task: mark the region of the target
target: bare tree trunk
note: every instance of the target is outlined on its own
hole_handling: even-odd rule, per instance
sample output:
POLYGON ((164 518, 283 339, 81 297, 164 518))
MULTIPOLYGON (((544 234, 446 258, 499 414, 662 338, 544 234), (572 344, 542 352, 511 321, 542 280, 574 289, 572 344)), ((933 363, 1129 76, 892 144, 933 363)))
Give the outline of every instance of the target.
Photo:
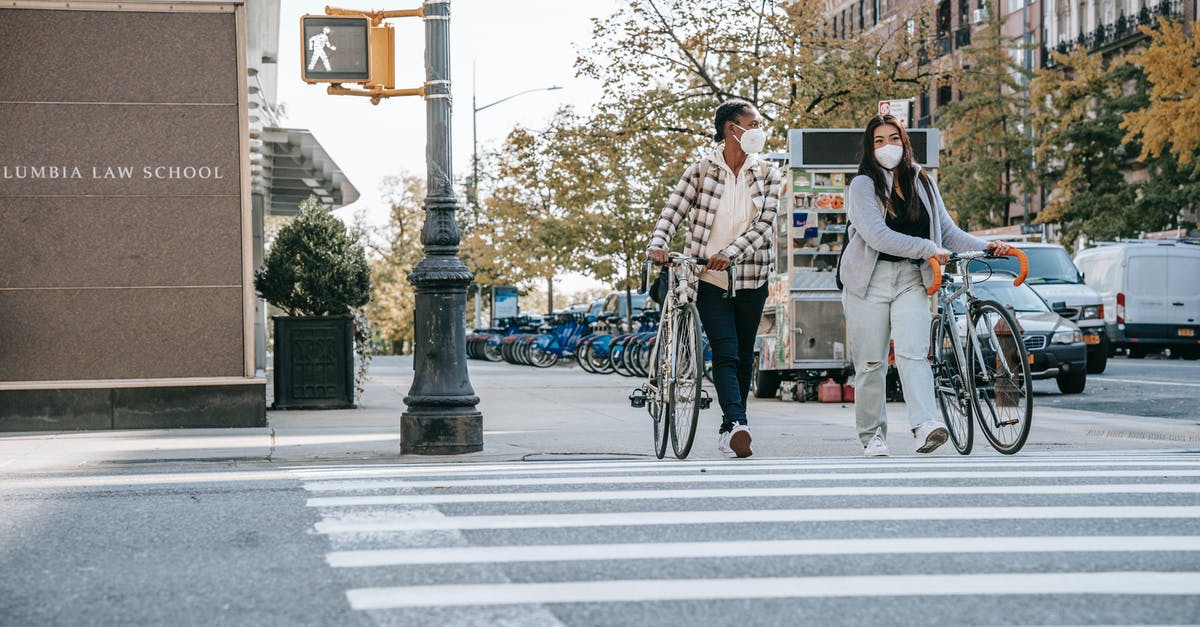
POLYGON ((547 314, 552 314, 554 311, 554 295, 553 280, 554 278, 552 274, 551 276, 547 277, 548 291, 548 295, 547 314))

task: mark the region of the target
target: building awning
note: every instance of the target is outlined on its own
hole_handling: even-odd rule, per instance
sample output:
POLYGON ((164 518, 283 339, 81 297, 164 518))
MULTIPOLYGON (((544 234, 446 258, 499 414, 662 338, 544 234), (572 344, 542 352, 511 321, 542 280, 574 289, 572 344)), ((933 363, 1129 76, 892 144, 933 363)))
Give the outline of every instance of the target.
POLYGON ((258 138, 252 138, 252 185, 255 192, 265 196, 267 215, 295 215, 301 202, 313 194, 330 210, 354 203, 359 197, 359 193, 316 139, 308 130, 264 127, 258 138))

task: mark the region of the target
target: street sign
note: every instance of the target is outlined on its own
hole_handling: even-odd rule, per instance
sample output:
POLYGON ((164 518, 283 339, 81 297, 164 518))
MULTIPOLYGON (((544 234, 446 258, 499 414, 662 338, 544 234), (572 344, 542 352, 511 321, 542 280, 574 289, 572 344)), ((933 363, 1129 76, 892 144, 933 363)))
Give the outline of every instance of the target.
POLYGON ((879 115, 893 115, 907 129, 910 125, 913 103, 911 99, 901 99, 897 100, 881 100, 878 104, 878 111, 879 115))
POLYGON ((301 18, 302 78, 306 83, 319 83, 366 82, 371 78, 370 31, 370 20, 366 17, 353 17, 314 15, 306 15, 301 18))
POLYGON ((518 298, 518 291, 516 287, 506 286, 496 286, 492 288, 492 318, 493 322, 498 319, 515 317, 519 315, 518 298))

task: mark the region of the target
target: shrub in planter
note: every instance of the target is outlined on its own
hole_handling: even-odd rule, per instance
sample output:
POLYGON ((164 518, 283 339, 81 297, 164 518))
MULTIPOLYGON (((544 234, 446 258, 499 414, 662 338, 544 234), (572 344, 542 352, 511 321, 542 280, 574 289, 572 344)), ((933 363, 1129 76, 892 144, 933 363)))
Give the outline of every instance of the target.
POLYGON ((275 316, 274 381, 274 409, 354 408, 354 309, 366 304, 370 295, 370 273, 364 250, 348 233, 343 223, 323 209, 313 196, 301 203, 299 215, 279 231, 254 279, 255 288, 261 297, 289 315, 275 316))

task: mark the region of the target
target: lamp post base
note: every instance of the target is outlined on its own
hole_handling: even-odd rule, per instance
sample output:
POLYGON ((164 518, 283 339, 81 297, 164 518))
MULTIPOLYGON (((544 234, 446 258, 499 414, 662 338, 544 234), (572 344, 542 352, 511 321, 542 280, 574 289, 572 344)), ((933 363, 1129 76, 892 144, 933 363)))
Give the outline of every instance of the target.
POLYGON ((443 407, 435 413, 427 413, 409 410, 401 415, 401 453, 407 455, 451 455, 483 451, 482 432, 482 416, 480 412, 464 408, 447 410, 443 407))

